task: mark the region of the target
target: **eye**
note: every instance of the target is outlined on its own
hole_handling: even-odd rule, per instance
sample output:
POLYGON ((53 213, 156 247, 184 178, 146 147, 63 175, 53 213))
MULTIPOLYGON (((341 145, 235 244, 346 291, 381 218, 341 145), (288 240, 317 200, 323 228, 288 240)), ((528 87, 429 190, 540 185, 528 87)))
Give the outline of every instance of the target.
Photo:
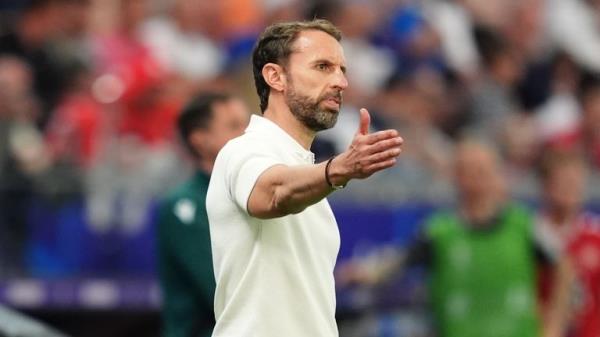
POLYGON ((319 63, 317 66, 318 69, 321 70, 327 70, 329 69, 329 65, 325 63, 319 63))

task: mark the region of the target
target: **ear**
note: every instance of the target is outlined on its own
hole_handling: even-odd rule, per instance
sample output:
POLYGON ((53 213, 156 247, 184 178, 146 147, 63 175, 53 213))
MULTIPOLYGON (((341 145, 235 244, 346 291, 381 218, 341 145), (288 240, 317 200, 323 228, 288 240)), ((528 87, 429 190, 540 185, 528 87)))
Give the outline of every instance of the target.
POLYGON ((287 85, 287 81, 284 69, 280 65, 273 63, 268 63, 263 66, 262 75, 268 85, 273 89, 277 91, 283 91, 287 85))

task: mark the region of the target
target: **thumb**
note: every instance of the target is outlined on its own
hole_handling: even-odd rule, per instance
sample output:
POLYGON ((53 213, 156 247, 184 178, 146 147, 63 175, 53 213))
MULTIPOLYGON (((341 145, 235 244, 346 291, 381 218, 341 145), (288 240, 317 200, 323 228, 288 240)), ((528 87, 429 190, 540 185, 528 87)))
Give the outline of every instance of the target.
POLYGON ((358 133, 364 135, 368 134, 369 133, 370 121, 370 116, 368 111, 364 108, 363 108, 361 109, 360 110, 360 123, 358 133))

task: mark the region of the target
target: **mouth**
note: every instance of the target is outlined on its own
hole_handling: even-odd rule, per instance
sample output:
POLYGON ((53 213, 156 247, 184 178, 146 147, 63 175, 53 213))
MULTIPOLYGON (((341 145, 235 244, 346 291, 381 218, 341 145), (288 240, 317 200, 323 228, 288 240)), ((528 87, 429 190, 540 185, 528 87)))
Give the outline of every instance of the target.
POLYGON ((336 95, 328 97, 322 101, 324 104, 329 106, 337 110, 338 109, 341 107, 342 102, 342 98, 338 95, 336 95))
POLYGON ((332 98, 330 98, 324 101, 330 105, 334 105, 339 107, 340 105, 340 101, 336 99, 332 98))

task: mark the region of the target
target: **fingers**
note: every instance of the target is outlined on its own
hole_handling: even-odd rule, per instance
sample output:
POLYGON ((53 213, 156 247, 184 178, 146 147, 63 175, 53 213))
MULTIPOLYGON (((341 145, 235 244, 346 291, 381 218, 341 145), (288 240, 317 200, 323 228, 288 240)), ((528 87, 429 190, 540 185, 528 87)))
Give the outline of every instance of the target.
POLYGON ((365 167, 365 170, 369 172, 369 176, 370 175, 379 171, 392 167, 396 162, 396 158, 392 158, 385 161, 375 163, 365 167))
POLYGON ((367 157, 363 159, 357 167, 360 171, 360 176, 366 177, 380 170, 393 166, 396 162, 396 158, 400 155, 401 151, 400 147, 395 147, 385 151, 379 152, 367 157))
POLYGON ((376 153, 370 155, 366 155, 359 159, 357 158, 356 162, 352 165, 354 173, 354 177, 362 179, 367 177, 378 171, 392 166, 396 163, 396 159, 402 151, 399 146, 395 146, 384 151, 380 151, 376 153))
POLYGON ((368 154, 372 154, 380 152, 385 151, 391 148, 400 148, 400 147, 403 143, 403 139, 400 137, 395 137, 391 138, 382 140, 370 145, 367 145, 366 153, 368 154))
POLYGON ((365 135, 369 134, 370 120, 370 116, 368 112, 365 108, 361 108, 363 109, 360 109, 360 123, 359 127, 358 134, 365 135))
POLYGON ((365 162, 372 163, 380 162, 388 160, 392 158, 395 158, 399 156, 402 150, 398 147, 394 147, 383 151, 377 152, 366 158, 365 157, 365 162))
POLYGON ((377 143, 387 139, 399 137, 399 135, 397 131, 392 129, 388 130, 380 131, 374 133, 365 135, 363 141, 364 143, 369 145, 377 143))

